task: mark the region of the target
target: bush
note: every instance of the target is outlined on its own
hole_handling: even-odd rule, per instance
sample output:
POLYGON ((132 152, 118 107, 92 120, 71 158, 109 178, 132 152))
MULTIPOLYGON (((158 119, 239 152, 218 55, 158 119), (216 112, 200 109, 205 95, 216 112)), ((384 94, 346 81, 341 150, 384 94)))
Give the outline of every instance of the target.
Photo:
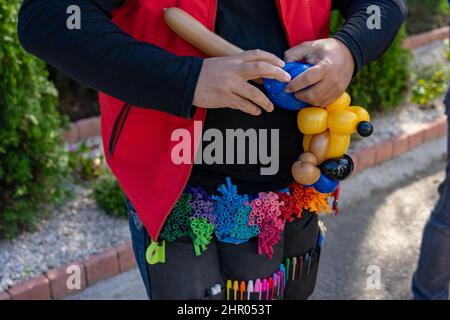
POLYGON ((438 27, 440 27, 448 25, 449 7, 447 0, 408 0, 408 8, 407 31, 410 34, 415 34, 428 31, 438 27))
POLYGON ((67 157, 60 139, 60 128, 62 120, 56 109, 56 101, 57 93, 53 85, 47 79, 47 73, 44 64, 26 53, 19 44, 16 31, 18 11, 21 1, 17 0, 0 2, 0 147, 0 237, 14 237, 20 230, 31 227, 36 218, 37 212, 41 204, 59 199, 62 194, 59 183, 66 174, 67 157))
POLYGON ((69 159, 68 163, 70 171, 75 181, 80 182, 86 181, 93 180, 97 178, 103 174, 105 170, 105 166, 103 154, 99 155, 93 155, 93 152, 85 142, 82 142, 79 146, 74 149, 70 150, 68 159, 69 159))
POLYGON ((94 185, 94 198, 98 206, 105 211, 105 213, 116 217, 127 218, 128 216, 127 211, 125 205, 126 198, 117 180, 109 170, 105 174, 98 178, 94 185))
MULTIPOLYGON (((352 97, 352 104, 360 105, 371 111, 383 111, 398 105, 400 101, 404 98, 409 81, 409 74, 408 70, 411 58, 411 53, 407 50, 402 48, 402 44, 406 35, 405 29, 403 25, 391 46, 381 58, 363 67, 356 77, 352 81, 348 89, 348 91, 352 97)), ((338 30, 343 23, 343 19, 337 12, 333 12, 331 23, 331 28, 332 32, 338 30)))
POLYGON ((450 72, 449 68, 442 64, 437 65, 429 66, 419 70, 419 74, 415 76, 414 83, 412 87, 411 94, 411 102, 418 104, 425 107, 434 107, 434 100, 438 98, 444 94, 447 88, 447 85, 449 80, 450 72))

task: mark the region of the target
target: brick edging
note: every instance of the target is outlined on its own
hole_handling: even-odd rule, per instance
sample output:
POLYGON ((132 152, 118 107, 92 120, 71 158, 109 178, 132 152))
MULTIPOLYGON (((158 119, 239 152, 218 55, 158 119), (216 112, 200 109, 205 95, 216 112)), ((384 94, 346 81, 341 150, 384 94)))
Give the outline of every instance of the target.
POLYGON ((82 291, 87 287, 110 277, 129 270, 137 266, 136 264, 131 243, 132 242, 128 241, 124 243, 98 254, 94 254, 84 261, 76 261, 61 267, 56 268, 49 271, 42 275, 34 277, 19 284, 11 288, 5 292, 0 292, 0 300, 42 300, 61 299, 69 295, 82 291), (79 289, 67 289, 67 282, 75 273, 80 275, 80 285, 79 289), (74 269, 67 268, 75 265, 74 269))
POLYGON ((75 122, 70 123, 69 127, 65 130, 62 131, 61 136, 63 141, 70 144, 74 143, 93 137, 101 135, 101 125, 100 116, 95 116, 97 117, 92 117, 84 119, 79 120, 75 122))
POLYGON ((402 133, 392 138, 383 140, 371 146, 359 149, 350 154, 355 164, 355 174, 364 170, 382 163, 383 162, 397 157, 411 150, 428 141, 436 139, 446 134, 447 132, 447 116, 442 116, 429 123, 421 125, 417 130, 406 133, 402 133))
MULTIPOLYGON (((14 299, 18 300, 37 299, 59 299, 82 290, 87 287, 100 281, 128 270, 136 266, 133 250, 130 241, 99 254, 95 254, 85 261, 71 263, 71 264, 51 270, 40 276, 35 277, 20 284, 10 289, 6 292, 0 292, 0 300, 5 300, 14 299), (67 289, 66 282, 69 275, 66 272, 68 265, 75 265, 80 266, 81 274, 81 286, 80 290, 71 290, 67 289)), ((379 142, 371 146, 360 149, 350 155, 355 163, 355 174, 386 161, 399 156, 411 150, 428 141, 439 138, 447 133, 447 116, 442 116, 431 122, 423 125, 415 131, 407 133, 403 133, 396 136, 379 142)))
POLYGON ((422 33, 416 35, 408 36, 403 43, 403 47, 407 49, 415 49, 421 47, 438 40, 443 40, 449 37, 450 27, 446 26, 422 33))

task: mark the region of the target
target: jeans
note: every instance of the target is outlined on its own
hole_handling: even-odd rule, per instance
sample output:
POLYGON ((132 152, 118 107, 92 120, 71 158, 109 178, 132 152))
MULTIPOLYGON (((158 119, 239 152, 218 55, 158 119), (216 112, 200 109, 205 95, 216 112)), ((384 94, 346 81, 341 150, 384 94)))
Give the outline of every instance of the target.
MULTIPOLYGON (((448 148, 447 152, 448 156, 446 171, 446 178, 439 187, 440 198, 429 218, 424 229, 420 255, 418 266, 413 278, 412 285, 412 289, 415 299, 438 300, 448 300, 449 296, 450 272, 450 153, 450 140, 448 137, 448 148)), ((446 99, 446 108, 450 107, 450 99, 446 99)))
POLYGON ((147 263, 145 257, 146 250, 148 241, 149 243, 148 235, 144 227, 132 205, 127 200, 127 207, 129 215, 129 227, 131 235, 133 249, 138 267, 144 283, 149 299, 151 299, 151 293, 149 283, 149 276, 147 268, 147 263))
MULTIPOLYGON (((195 255, 191 238, 180 238, 173 242, 166 243, 166 262, 149 265, 145 258, 146 249, 150 242, 150 238, 132 206, 128 201, 129 223, 135 256, 149 299, 184 299, 220 300, 225 299, 226 292, 225 288, 227 280, 247 281, 258 278, 262 279, 272 276, 286 259, 292 257, 305 258, 305 268, 296 270, 296 278, 286 282, 286 287, 282 293, 274 297, 274 299, 306 299, 312 292, 315 286, 319 262, 320 250, 318 250, 317 241, 319 233, 318 218, 316 214, 304 213, 302 218, 286 224, 282 239, 274 248, 274 254, 272 259, 268 259, 264 256, 258 254, 258 247, 257 238, 253 238, 246 242, 238 245, 220 242, 214 239, 208 244, 208 248, 199 256, 195 255), (205 293, 215 285, 221 285, 222 293, 215 296, 209 296, 205 293)), ((252 300, 258 299, 254 294, 252 300)))

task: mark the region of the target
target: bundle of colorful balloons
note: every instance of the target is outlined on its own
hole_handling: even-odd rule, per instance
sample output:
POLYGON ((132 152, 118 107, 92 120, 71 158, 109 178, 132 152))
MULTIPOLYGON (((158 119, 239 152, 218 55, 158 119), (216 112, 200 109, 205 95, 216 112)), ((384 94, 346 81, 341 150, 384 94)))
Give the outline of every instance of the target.
MULTIPOLYGON (((285 92, 286 83, 270 79, 264 79, 264 85, 270 98, 277 106, 290 110, 299 110, 297 117, 298 128, 303 135, 303 152, 292 166, 292 174, 296 182, 308 187, 313 187, 321 193, 332 193, 338 188, 339 182, 349 177, 354 169, 354 164, 350 156, 345 154, 349 148, 351 135, 356 132, 363 137, 371 136, 373 129, 369 113, 363 108, 359 106, 350 106, 351 100, 349 94, 345 93, 328 106, 323 107, 309 106, 304 102, 296 99, 294 94, 285 92)), ((287 63, 284 68, 293 79, 313 66, 300 62, 287 63)))

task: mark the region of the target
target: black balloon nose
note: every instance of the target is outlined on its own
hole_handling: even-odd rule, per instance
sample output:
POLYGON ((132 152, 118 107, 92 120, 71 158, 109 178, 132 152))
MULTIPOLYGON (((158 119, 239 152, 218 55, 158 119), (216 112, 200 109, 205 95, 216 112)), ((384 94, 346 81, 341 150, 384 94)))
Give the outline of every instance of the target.
POLYGON ((358 134, 363 137, 367 137, 371 135, 373 132, 373 126, 371 122, 363 121, 358 124, 357 129, 358 134))
POLYGON ((339 181, 344 180, 350 176, 353 171, 354 167, 354 163, 350 156, 344 155, 343 157, 337 158, 329 159, 320 164, 319 168, 320 168, 321 172, 330 178, 339 181))

